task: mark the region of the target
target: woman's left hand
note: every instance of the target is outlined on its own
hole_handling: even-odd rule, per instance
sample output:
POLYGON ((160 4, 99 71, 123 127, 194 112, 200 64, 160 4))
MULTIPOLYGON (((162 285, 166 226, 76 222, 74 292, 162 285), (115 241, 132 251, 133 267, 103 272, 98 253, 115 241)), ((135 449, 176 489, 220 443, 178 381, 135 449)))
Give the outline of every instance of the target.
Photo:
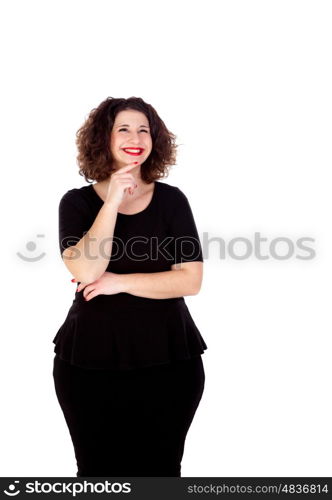
MULTIPOLYGON (((109 272, 105 272, 100 278, 91 283, 80 283, 75 291, 78 292, 84 290, 83 294, 84 298, 88 301, 97 296, 102 294, 107 295, 111 295, 123 292, 123 284, 121 279, 121 275, 115 273, 109 272)), ((73 282, 78 282, 78 280, 74 279, 73 282)))

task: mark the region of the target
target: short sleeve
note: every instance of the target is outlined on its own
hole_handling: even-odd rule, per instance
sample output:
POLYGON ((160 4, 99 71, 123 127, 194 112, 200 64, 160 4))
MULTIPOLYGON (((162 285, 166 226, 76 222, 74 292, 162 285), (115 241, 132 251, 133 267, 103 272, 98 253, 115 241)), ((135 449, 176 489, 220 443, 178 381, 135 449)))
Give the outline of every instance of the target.
POLYGON ((169 234, 172 238, 172 247, 173 264, 176 264, 184 262, 199 261, 203 262, 203 253, 194 218, 188 199, 184 193, 179 188, 175 187, 172 214, 169 226, 169 234))
POLYGON ((58 211, 59 229, 59 246, 61 255, 66 248, 76 245, 79 241, 89 229, 91 225, 91 216, 87 205, 83 199, 73 190, 66 193, 60 200, 58 211))

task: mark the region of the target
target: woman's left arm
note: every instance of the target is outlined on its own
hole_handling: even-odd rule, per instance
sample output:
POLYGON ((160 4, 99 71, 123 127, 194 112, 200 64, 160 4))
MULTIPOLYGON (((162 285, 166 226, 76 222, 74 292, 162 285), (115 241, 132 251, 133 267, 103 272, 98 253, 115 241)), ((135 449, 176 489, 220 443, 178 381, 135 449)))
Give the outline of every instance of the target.
POLYGON ((173 298, 190 295, 195 295, 199 293, 201 287, 203 275, 203 262, 198 261, 194 262, 186 262, 179 264, 173 264, 170 271, 150 273, 136 273, 120 275, 123 282, 123 289, 122 291, 136 296, 157 299, 173 298))
MULTIPOLYGON (((173 264, 170 271, 157 272, 153 273, 141 273, 119 274, 110 272, 106 272, 97 280, 92 283, 80 283, 77 288, 77 292, 83 291, 84 298, 88 301, 101 294, 110 295, 123 292, 142 297, 156 299, 174 298, 184 296, 197 294, 201 287, 203 275, 203 262, 197 261, 180 263, 178 264, 173 264)), ((78 282, 74 278, 72 282, 78 282)))

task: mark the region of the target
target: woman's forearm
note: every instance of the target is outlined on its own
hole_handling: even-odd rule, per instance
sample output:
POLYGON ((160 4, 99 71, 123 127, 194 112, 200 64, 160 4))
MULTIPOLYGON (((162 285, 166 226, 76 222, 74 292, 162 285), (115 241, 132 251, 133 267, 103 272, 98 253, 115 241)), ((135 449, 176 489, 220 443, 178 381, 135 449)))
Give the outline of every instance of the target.
POLYGON ((105 202, 99 211, 92 225, 88 231, 75 246, 69 247, 63 252, 63 257, 65 264, 68 269, 77 280, 81 282, 91 283, 100 277, 105 271, 109 263, 112 250, 112 240, 117 217, 117 207, 111 203, 105 202))
POLYGON ((173 270, 161 272, 149 273, 135 273, 119 275, 119 277, 123 284, 123 292, 142 297, 156 299, 174 298, 184 296, 197 294, 199 290, 188 270, 183 269, 179 270, 173 270))

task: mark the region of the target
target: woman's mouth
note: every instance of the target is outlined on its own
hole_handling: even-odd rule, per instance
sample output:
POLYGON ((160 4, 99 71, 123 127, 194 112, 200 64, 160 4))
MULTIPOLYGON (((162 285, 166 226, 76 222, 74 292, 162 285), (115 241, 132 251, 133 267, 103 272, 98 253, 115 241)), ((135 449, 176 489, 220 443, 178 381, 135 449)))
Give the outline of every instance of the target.
POLYGON ((144 149, 140 148, 122 148, 124 152, 130 155, 137 156, 141 155, 144 151, 144 149))

